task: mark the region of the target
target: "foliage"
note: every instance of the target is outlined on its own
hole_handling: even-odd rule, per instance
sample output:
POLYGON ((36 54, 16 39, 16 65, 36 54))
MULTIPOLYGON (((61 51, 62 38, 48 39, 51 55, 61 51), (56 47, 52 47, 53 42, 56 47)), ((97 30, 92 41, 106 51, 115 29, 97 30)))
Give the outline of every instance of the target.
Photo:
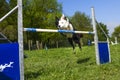
POLYGON ((107 29, 107 26, 104 24, 103 23, 97 23, 97 34, 98 34, 99 41, 106 41, 107 39, 106 37, 110 37, 108 35, 109 34, 109 30, 107 29), (103 28, 104 32, 102 31, 103 28), (105 32, 105 34, 104 33, 105 32), (105 34, 107 34, 105 35, 105 34), (102 29, 101 28, 102 28, 102 29), (106 36, 107 35, 107 36, 106 36))
MULTIPOLYGON (((74 15, 71 17, 71 21, 76 30, 81 31, 93 31, 93 30, 90 17, 88 16, 84 13, 83 13, 76 11, 74 15)), ((93 41, 93 35, 87 35, 89 34, 85 35, 84 33, 82 41, 84 45, 86 45, 88 41, 89 40, 93 41)))
POLYGON ((7 13, 9 6, 8 6, 6 1, 4 0, 0 0, 0 19, 2 17, 7 13))
MULTIPOLYGON (((0 23, 0 31, 7 36, 11 41, 17 41, 17 13, 15 13, 13 12, 14 14, 12 14, 0 23)), ((0 5, 1 6, 0 9, 2 13, 0 14, 1 17, 3 17, 4 15, 7 14, 12 8, 15 7, 14 5, 17 5, 15 4, 16 3, 16 1, 10 0, 10 2, 8 3, 5 0, 2 0, 0 2, 1 5, 0 5), (14 4, 14 5, 13 4, 14 4)))
POLYGON ((118 42, 120 42, 120 25, 115 28, 113 33, 112 36, 113 40, 116 36, 118 38, 118 42))
MULTIPOLYGON (((61 16, 62 12, 62 5, 55 0, 23 0, 23 27, 35 28, 50 29, 58 29, 55 26, 55 17, 58 16, 58 17, 61 16)), ((65 37, 62 36, 58 33, 42 33, 24 32, 24 44, 28 45, 30 39, 33 43, 31 44, 35 45, 37 44, 36 42, 38 41, 43 44, 43 47, 45 44, 50 45, 57 45, 57 47, 59 43, 59 45, 68 46, 69 44, 70 43, 65 43, 65 41, 67 42, 65 37)), ((8 38, 12 41, 17 41, 17 10, 14 12, 1 23, 0 24, 0 30, 3 34, 7 35, 8 38)), ((74 15, 70 17, 70 19, 72 23, 76 30, 81 31, 93 31, 90 17, 83 13, 76 11, 74 15)), ((1 13, 0 16, 1 17, 4 15, 13 8, 17 5, 17 1, 15 0, 10 0, 8 3, 4 0, 0 0, 0 10, 3 12, 0 12, 1 13)), ((93 35, 82 35, 84 36, 82 40, 85 46, 89 40, 93 41, 93 35)), ((104 40, 103 34, 100 33, 98 29, 98 33, 100 37, 100 40, 104 40)), ((105 29, 105 33, 106 31, 108 35, 108 33, 107 26, 103 24, 99 24, 105 27, 102 28, 105 29)), ((39 43, 38 45, 40 45, 39 43)))
MULTIPOLYGON (((61 5, 56 2, 58 1, 54 0, 48 0, 50 1, 46 0, 25 0, 24 3, 24 27, 35 28, 51 29, 55 29, 56 28, 55 25, 55 16, 59 15, 61 12, 61 5)), ((34 41, 35 42, 37 40, 41 42, 47 43, 49 41, 50 44, 50 41, 54 40, 58 40, 59 37, 55 37, 56 35, 56 33, 36 33, 26 32, 27 39, 29 40, 29 39, 34 41)))
POLYGON ((81 13, 77 11, 78 12, 74 12, 76 13, 72 16, 71 20, 75 28, 75 29, 83 31, 87 30, 91 30, 91 20, 85 13, 81 13))
POLYGON ((120 45, 113 45, 115 46, 111 46, 111 58, 112 62, 110 63, 105 64, 101 65, 96 65, 95 53, 94 46, 85 46, 81 52, 78 47, 76 49, 77 53, 75 54, 72 53, 72 48, 59 48, 44 50, 26 51, 25 50, 25 54, 29 57, 25 59, 25 80, 119 80, 120 76, 120 64, 120 54, 119 56, 120 49, 120 45))

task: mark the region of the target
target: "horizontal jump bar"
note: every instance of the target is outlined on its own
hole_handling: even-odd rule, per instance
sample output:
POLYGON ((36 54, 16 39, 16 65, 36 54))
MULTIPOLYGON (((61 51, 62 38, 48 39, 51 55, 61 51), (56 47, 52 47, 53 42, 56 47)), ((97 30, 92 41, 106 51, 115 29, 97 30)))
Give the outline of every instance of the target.
POLYGON ((43 29, 31 28, 24 28, 24 31, 33 32, 53 32, 66 33, 79 33, 90 34, 94 34, 94 32, 90 31, 79 31, 67 30, 59 30, 47 29, 43 29))

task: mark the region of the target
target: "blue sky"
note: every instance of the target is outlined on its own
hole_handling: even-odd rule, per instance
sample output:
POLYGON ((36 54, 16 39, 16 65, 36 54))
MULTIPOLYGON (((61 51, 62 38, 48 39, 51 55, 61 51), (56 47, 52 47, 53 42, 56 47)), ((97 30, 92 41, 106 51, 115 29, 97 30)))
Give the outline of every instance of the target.
POLYGON ((98 22, 101 22, 107 25, 107 27, 109 30, 111 34, 113 32, 115 27, 119 25, 120 25, 120 5, 119 7, 120 3, 120 0, 58 0, 58 2, 62 3, 63 11, 64 14, 68 16, 72 16, 76 11, 84 12, 85 14, 91 17, 91 7, 94 7, 95 11, 95 15, 98 22))

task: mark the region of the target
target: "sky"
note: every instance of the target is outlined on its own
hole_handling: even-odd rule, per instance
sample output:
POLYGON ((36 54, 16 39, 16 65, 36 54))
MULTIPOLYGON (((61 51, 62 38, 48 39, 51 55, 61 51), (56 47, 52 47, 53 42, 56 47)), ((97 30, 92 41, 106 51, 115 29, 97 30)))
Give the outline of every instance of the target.
POLYGON ((120 25, 120 5, 119 7, 120 3, 120 0, 58 0, 58 2, 62 4, 63 10, 63 14, 67 15, 68 16, 73 16, 76 11, 78 11, 84 13, 89 16, 91 17, 91 7, 94 7, 95 12, 95 16, 98 22, 101 22, 105 24, 109 30, 110 35, 114 30, 115 27, 120 25))

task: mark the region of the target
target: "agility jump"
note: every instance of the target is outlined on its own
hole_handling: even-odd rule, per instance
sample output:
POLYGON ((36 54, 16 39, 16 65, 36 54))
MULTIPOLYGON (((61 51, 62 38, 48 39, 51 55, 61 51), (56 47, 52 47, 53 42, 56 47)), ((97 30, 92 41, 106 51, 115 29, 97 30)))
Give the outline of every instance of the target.
POLYGON ((18 50, 19 54, 19 60, 18 58, 19 62, 19 65, 20 77, 17 78, 21 78, 17 80, 24 80, 24 59, 23 50, 24 52, 23 47, 23 31, 29 31, 38 32, 36 31, 45 32, 58 32, 63 33, 61 32, 72 33, 79 33, 90 34, 94 34, 95 49, 96 53, 96 63, 99 65, 103 63, 110 62, 111 62, 110 55, 109 45, 108 42, 102 42, 102 44, 98 42, 98 37, 97 35, 96 24, 94 10, 94 8, 91 8, 92 12, 92 18, 93 28, 93 32, 85 31, 72 31, 66 30, 68 31, 64 30, 57 30, 43 29, 27 28, 23 28, 23 21, 22 6, 22 0, 17 0, 17 2, 18 2, 16 7, 6 15, 4 15, 6 16, 2 18, 1 17, 0 22, 4 19, 14 11, 17 9, 18 9, 18 40, 19 52, 18 50), (100 50, 103 48, 104 48, 104 50, 100 50))
POLYGON ((99 65, 107 62, 111 62, 110 53, 109 47, 109 43, 106 41, 102 42, 98 41, 97 31, 96 26, 96 22, 95 17, 94 8, 91 8, 92 13, 92 17, 93 31, 81 31, 67 30, 60 30, 48 29, 44 29, 30 28, 26 28, 22 29, 25 31, 32 32, 53 32, 58 33, 56 32, 63 33, 76 33, 89 34, 93 34, 94 36, 95 49, 96 53, 96 63, 99 65), (103 47, 104 45, 104 49, 103 47))

